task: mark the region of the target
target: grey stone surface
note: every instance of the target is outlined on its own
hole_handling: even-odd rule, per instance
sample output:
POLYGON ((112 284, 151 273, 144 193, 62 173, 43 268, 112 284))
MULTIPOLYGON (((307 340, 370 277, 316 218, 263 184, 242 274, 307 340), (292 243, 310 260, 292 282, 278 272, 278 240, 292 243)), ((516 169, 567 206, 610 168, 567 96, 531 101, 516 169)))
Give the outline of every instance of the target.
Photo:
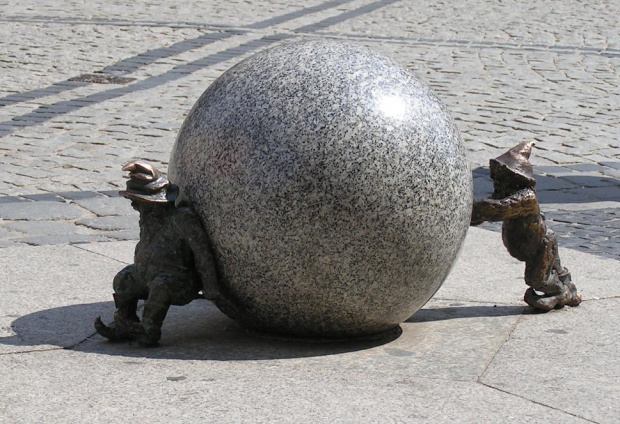
POLYGON ((110 216, 129 215, 134 216, 137 220, 138 214, 131 206, 131 202, 124 198, 120 197, 94 197, 96 198, 81 199, 76 201, 77 204, 100 217, 110 216))
POLYGON ((524 317, 480 380, 485 384, 581 416, 594 422, 607 423, 617 422, 620 412, 620 357, 616 354, 620 348, 620 331, 617 324, 620 319, 620 299, 616 298, 594 302, 588 301, 569 311, 544 315, 531 315, 524 317), (555 350, 557 354, 541 354, 555 350))
MULTIPOLYGON (((229 319, 199 303, 173 311, 171 325, 181 333, 162 349, 149 351, 91 340, 82 351, 60 349, 88 335, 93 315, 112 313, 109 276, 130 259, 136 242, 75 244, 120 259, 106 271, 107 257, 81 261, 74 274, 79 293, 56 288, 63 280, 53 268, 73 257, 66 246, 33 247, 3 264, 0 306, 1 327, 16 325, 29 342, 16 350, 57 349, 50 352, 0 354, 0 422, 126 422, 128 418, 153 422, 196 421, 231 422, 584 422, 579 415, 597 422, 616 422, 617 406, 617 303, 603 296, 615 295, 620 236, 607 218, 620 202, 600 202, 609 192, 586 187, 572 192, 560 183, 562 176, 620 178, 619 51, 618 2, 537 2, 473 0, 459 3, 376 0, 261 1, 111 2, 62 2, 58 0, 8 0, 0 8, 0 204, 26 200, 22 196, 58 194, 69 201, 102 192, 112 195, 123 186, 118 165, 134 158, 150 159, 165 170, 176 132, 202 89, 250 52, 268 46, 284 35, 331 37, 356 42, 389 55, 421 74, 453 112, 473 166, 488 166, 488 161, 525 138, 539 141, 532 158, 537 173, 560 180, 545 185, 543 209, 579 221, 551 224, 571 237, 559 240, 563 262, 581 274, 575 282, 584 293, 594 286, 597 291, 581 307, 523 319, 530 343, 508 337, 510 349, 491 360, 488 376, 500 389, 444 378, 447 374, 468 378, 488 351, 476 356, 472 344, 435 338, 423 331, 413 338, 419 346, 390 344, 350 352, 266 341, 258 346, 254 338, 226 345, 226 339, 240 339, 229 319), (66 82, 69 77, 98 71, 135 78, 137 83, 118 86, 66 82), (58 331, 57 323, 84 325, 79 337, 67 337, 67 343, 36 344, 58 331), (211 331, 190 318, 201 311, 216 313, 211 331), (432 376, 432 359, 453 359, 458 366, 444 366, 439 379, 432 376), (39 294, 46 295, 18 314, 5 313, 5 305, 20 305, 39 294), (603 255, 604 246, 615 246, 615 260, 602 261, 587 252, 603 255), (395 362, 386 373, 380 370, 390 358, 395 362), (80 279, 91 272, 101 283, 80 279), (574 257, 566 246, 582 249, 574 257), (450 351, 432 350, 432 342, 450 351), (459 355, 473 360, 464 366, 459 355), (86 297, 101 288, 101 296, 86 297)), ((487 317, 470 316, 495 310, 511 313, 522 306, 522 268, 505 256, 498 234, 472 229, 467 242, 495 261, 463 254, 443 288, 459 300, 445 300, 449 308, 433 312, 435 317, 459 316, 427 323, 468 332, 479 343, 483 334, 474 332, 487 317), (501 280, 485 273, 483 266, 505 270, 513 279, 501 280), (486 301, 478 309, 462 298, 486 301)), ((15 242, 2 237, 0 259, 15 242)), ((514 315, 499 316, 501 334, 514 315)), ((498 337, 491 324, 483 326, 491 341, 498 337)), ((18 236, 12 230, 0 237, 18 236)), ((413 324, 406 323, 404 338, 413 324)))
POLYGON ((3 249, 0 258, 0 312, 0 357, 2 353, 47 349, 54 347, 69 347, 75 345, 94 333, 92 324, 95 317, 101 315, 109 319, 114 308, 110 296, 112 279, 122 265, 117 261, 70 246, 51 246, 47 247, 11 247, 3 249))
POLYGON ((397 325, 422 306, 440 286, 457 254, 469 224, 472 196, 471 173, 457 128, 443 104, 426 84, 389 58, 352 44, 318 41, 283 44, 250 57, 225 73, 205 91, 183 124, 171 156, 169 180, 180 186, 198 212, 213 243, 222 282, 245 322, 256 327, 295 334, 339 337, 377 333, 397 325))
POLYGON ((139 235, 140 233, 139 228, 128 229, 130 230, 111 231, 113 232, 108 231, 100 233, 104 236, 112 240, 131 240, 135 241, 135 240, 139 239, 139 235))
POLYGON ((47 235, 31 236, 20 238, 19 242, 23 244, 35 246, 53 245, 62 244, 75 244, 90 243, 102 241, 106 241, 106 238, 99 234, 98 235, 90 234, 56 234, 54 235, 47 235))
POLYGON ((135 246, 136 246, 136 241, 122 241, 120 242, 96 243, 81 245, 80 248, 115 260, 125 264, 129 264, 133 263, 135 246))
POLYGON ((370 367, 367 361, 354 359, 348 368, 338 369, 332 365, 330 356, 317 357, 310 368, 304 358, 207 361, 149 358, 137 351, 114 355, 65 351, 39 353, 35 355, 0 355, 0 361, 9 379, 28 383, 10 390, 0 385, 0 393, 7 406, 4 414, 9 420, 34 421, 42 415, 51 421, 86 421, 96 423, 123 422, 134 412, 142 420, 154 423, 185 422, 288 423, 308 422, 319 423, 429 422, 438 423, 465 422, 548 422, 585 423, 584 419, 474 383, 412 377, 405 373, 386 373, 370 367), (63 372, 59 375, 57 371, 61 363, 63 372))
MULTIPOLYGON (((512 0, 498 4, 477 0, 450 8, 438 4, 364 0, 291 3, 263 7, 270 2, 219 5, 205 22, 184 22, 188 10, 169 10, 169 19, 161 20, 163 6, 141 1, 132 2, 131 12, 123 5, 108 6, 105 14, 92 13, 98 8, 76 3, 61 8, 56 0, 47 0, 30 10, 12 2, 1 13, 5 32, 13 34, 5 45, 6 60, 0 63, 5 72, 0 91, 8 94, 0 99, 0 171, 0 196, 61 194, 78 190, 115 192, 120 186, 118 165, 138 156, 155 161, 165 170, 174 135, 197 95, 196 88, 206 85, 253 50, 265 47, 295 32, 306 38, 327 37, 351 40, 391 55, 421 74, 442 97, 456 118, 472 163, 487 166, 488 160, 524 138, 536 138, 539 147, 533 159, 535 166, 549 168, 554 176, 590 177, 593 172, 617 180, 618 149, 618 60, 620 53, 613 41, 618 39, 614 6, 608 5, 608 13, 601 12, 601 4, 577 14, 582 4, 569 0, 560 8, 541 3, 525 9, 512 0), (67 82, 66 77, 99 71, 136 77, 137 82, 123 87, 67 82), (475 19, 481 9, 489 16, 503 16, 497 25, 482 24, 475 19), (247 9, 257 9, 257 22, 248 23, 247 9), (540 16, 548 17, 552 6, 553 26, 540 16), (118 18, 128 13, 138 20, 118 18), (538 17, 535 23, 523 17, 538 17)), ((617 192, 583 190, 554 189, 541 193, 543 200, 573 204, 619 198, 617 192)), ((619 237, 612 240, 620 248, 619 237)))
POLYGON ((130 229, 138 227, 138 217, 131 215, 124 216, 105 216, 80 220, 75 222, 77 225, 81 225, 93 229, 109 231, 130 229))
MULTIPOLYGON (((470 228, 459 257, 444 284, 433 298, 438 299, 506 304, 523 305, 523 295, 527 287, 523 280, 524 264, 509 256, 502 242, 500 233, 477 228, 470 228)), ((560 239, 560 255, 562 264, 570 270, 574 282, 586 300, 620 297, 620 288, 616 282, 620 273, 620 261, 596 256, 563 247, 560 239)))
POLYGON ((0 204, 0 218, 6 220, 29 220, 33 221, 44 220, 63 220, 74 219, 88 216, 88 213, 80 208, 73 205, 56 202, 51 202, 43 201, 41 202, 28 202, 8 203, 0 204))
MULTIPOLYGON (((9 222, 11 221, 2 223, 2 226, 12 231, 22 233, 30 236, 49 235, 61 235, 72 234, 75 230, 74 225, 65 221, 21 221, 9 222)), ((17 234, 13 234, 14 238, 17 234)))
MULTIPOLYGON (((504 304, 506 285, 491 285, 475 276, 486 267, 502 273, 512 272, 502 259, 489 253, 498 251, 498 234, 472 227, 459 261, 442 289, 474 293, 475 301, 435 298, 404 324, 399 338, 368 342, 310 343, 270 337, 247 331, 206 301, 196 301, 184 307, 173 307, 165 323, 161 347, 147 350, 131 343, 109 343, 93 333, 91 319, 100 314, 109 322, 114 307, 109 298, 112 278, 132 257, 134 243, 126 242, 4 249, 0 259, 0 276, 4 282, 20 282, 0 285, 0 362, 6 384, 0 384, 2 418, 11 422, 36 421, 38 416, 54 421, 124 422, 140 403, 140 418, 155 422, 208 420, 222 422, 394 422, 614 422, 619 364, 617 358, 617 283, 606 295, 611 299, 588 298, 581 306, 545 314, 528 314, 524 303, 504 304), (482 250, 479 255, 466 255, 475 247, 482 250), (488 302, 476 295, 485 291, 488 302), (489 262, 479 261, 483 254, 489 262)), ((587 272, 591 286, 599 280, 611 282, 610 274, 620 275, 617 261, 593 262, 587 272)), ((522 280, 509 280, 521 293, 522 280)), ((594 259, 591 255, 581 255, 581 263, 594 259)))

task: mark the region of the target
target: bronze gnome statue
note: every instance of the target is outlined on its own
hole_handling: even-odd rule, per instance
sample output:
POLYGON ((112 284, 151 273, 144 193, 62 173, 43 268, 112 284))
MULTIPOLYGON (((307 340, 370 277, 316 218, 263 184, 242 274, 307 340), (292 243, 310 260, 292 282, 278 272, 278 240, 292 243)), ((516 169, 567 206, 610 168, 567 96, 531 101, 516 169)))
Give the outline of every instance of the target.
POLYGON ((545 219, 540 210, 536 194, 532 166, 529 159, 534 142, 523 142, 502 155, 490 161, 490 173, 494 186, 494 193, 487 199, 474 201, 471 221, 473 226, 485 221, 503 221, 502 232, 503 242, 511 256, 526 263, 525 282, 529 286, 523 298, 527 304, 537 309, 547 311, 565 306, 576 306, 580 304, 581 297, 572 281, 570 271, 561 265, 556 235, 546 224, 545 219))
POLYGON ((99 334, 113 341, 134 339, 143 345, 155 345, 160 338, 162 324, 171 305, 184 305, 199 297, 215 301, 222 309, 226 307, 220 293, 215 265, 211 251, 203 248, 210 245, 199 218, 191 209, 180 200, 178 188, 149 163, 144 161, 134 161, 124 166, 122 170, 130 172, 126 191, 120 191, 121 195, 131 200, 133 206, 140 214, 140 240, 135 249, 135 263, 126 267, 117 274, 113 283, 115 305, 114 324, 107 326, 97 317, 95 328, 99 334), (141 299, 145 301, 141 322, 136 314, 138 303, 141 299))

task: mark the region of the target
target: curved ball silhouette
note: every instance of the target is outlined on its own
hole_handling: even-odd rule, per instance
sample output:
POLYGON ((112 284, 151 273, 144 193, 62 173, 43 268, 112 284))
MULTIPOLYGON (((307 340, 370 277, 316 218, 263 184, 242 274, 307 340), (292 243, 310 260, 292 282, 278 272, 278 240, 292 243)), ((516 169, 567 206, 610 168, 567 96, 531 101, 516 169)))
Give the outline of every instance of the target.
POLYGON ((365 336, 387 331, 410 317, 429 300, 445 279, 457 255, 469 225, 472 205, 472 178, 459 133, 446 108, 430 88, 402 66, 363 47, 336 42, 310 41, 284 44, 255 54, 227 71, 204 92, 184 122, 171 155, 169 177, 181 190, 200 216, 213 245, 219 274, 228 300, 237 307, 240 321, 259 330, 302 336, 334 338, 365 336))

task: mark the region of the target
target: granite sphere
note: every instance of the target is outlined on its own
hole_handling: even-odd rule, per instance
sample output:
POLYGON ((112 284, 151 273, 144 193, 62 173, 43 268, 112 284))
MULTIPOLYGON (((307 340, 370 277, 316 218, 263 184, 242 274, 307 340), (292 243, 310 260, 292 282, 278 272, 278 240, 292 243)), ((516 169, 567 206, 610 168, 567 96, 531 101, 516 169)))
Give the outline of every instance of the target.
POLYGON ((170 181, 178 185, 202 219, 213 245, 224 294, 238 309, 238 319, 255 329, 292 335, 335 338, 371 335, 396 327, 422 307, 441 286, 457 255, 469 225, 472 203, 472 178, 460 135, 448 111, 429 86, 401 65, 363 47, 339 42, 305 41, 284 44, 255 54, 228 70, 207 88, 184 121, 172 152, 169 170, 170 181))

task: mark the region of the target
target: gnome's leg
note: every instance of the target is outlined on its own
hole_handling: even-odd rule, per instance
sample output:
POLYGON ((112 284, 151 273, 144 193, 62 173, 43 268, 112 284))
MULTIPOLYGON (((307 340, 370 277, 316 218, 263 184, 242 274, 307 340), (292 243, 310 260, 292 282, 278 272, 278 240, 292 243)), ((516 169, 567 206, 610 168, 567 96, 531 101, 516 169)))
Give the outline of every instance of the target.
POLYGON ((137 306, 139 299, 146 297, 146 286, 140 284, 133 276, 134 266, 130 265, 121 270, 114 278, 113 287, 115 291, 113 295, 116 307, 114 315, 115 324, 107 327, 98 317, 95 323, 95 328, 99 334, 113 341, 131 339, 136 329, 135 327, 139 325, 139 320, 136 314, 137 306))
POLYGON ((146 285, 139 283, 134 277, 134 264, 126 267, 115 276, 113 283, 114 292, 114 297, 117 309, 114 316, 121 316, 122 318, 130 321, 139 322, 136 312, 137 310, 138 300, 146 298, 147 290, 146 285))
POLYGON ((560 263, 556 235, 548 228, 538 252, 526 262, 525 282, 531 287, 525 292, 524 301, 534 308, 547 311, 567 305, 576 306, 581 302, 581 298, 571 280, 571 276, 567 269, 562 267, 560 263), (542 296, 536 292, 543 292, 542 296))
POLYGON ((160 275, 155 278, 151 284, 148 298, 145 303, 142 318, 142 325, 143 333, 137 337, 138 342, 148 346, 155 345, 161 337, 161 329, 164 320, 171 305, 171 301, 170 288, 168 282, 169 277, 165 275, 160 275))

